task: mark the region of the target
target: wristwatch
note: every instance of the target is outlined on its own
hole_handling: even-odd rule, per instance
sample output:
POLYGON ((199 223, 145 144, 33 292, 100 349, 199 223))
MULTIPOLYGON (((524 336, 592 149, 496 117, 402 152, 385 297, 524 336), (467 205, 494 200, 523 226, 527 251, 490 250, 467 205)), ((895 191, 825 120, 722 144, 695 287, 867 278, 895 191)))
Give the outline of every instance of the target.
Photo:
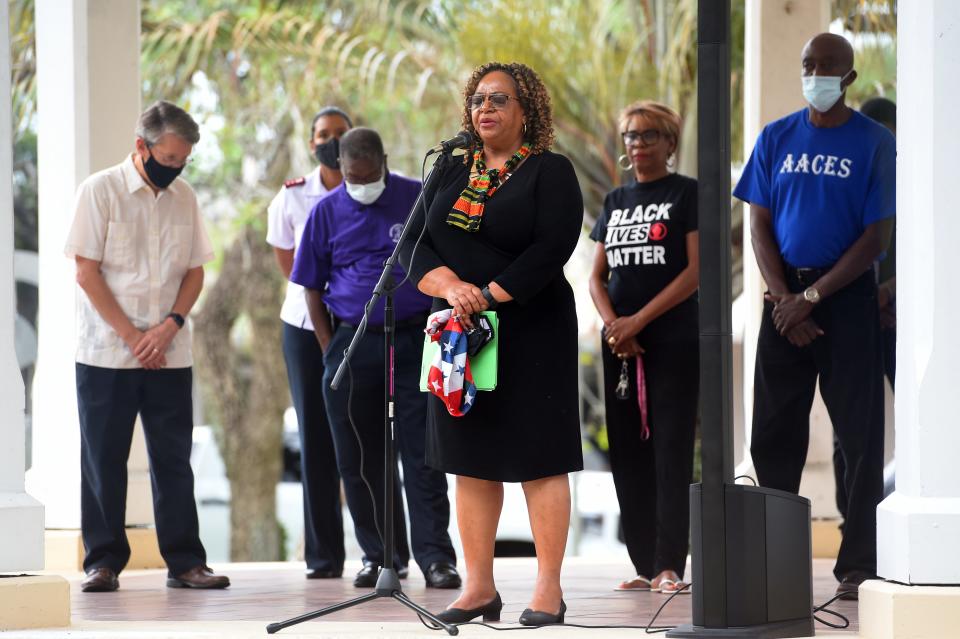
POLYGON ((481 294, 488 303, 488 310, 492 310, 496 308, 499 302, 494 298, 489 289, 489 287, 483 287, 481 290, 481 294))
POLYGON ((820 292, 815 287, 811 286, 803 291, 803 296, 805 300, 813 304, 817 304, 821 300, 820 292))
POLYGON ((184 316, 174 312, 166 314, 166 318, 172 318, 176 324, 179 329, 183 328, 185 321, 184 316))

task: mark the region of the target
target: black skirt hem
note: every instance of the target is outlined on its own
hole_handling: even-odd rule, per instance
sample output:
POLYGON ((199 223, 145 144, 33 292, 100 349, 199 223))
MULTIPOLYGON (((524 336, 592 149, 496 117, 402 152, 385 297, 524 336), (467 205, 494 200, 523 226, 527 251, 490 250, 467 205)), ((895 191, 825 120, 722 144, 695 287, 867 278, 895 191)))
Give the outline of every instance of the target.
POLYGON ((577 464, 548 470, 538 469, 533 475, 527 475, 520 473, 508 473, 497 476, 474 469, 456 468, 438 463, 428 458, 425 463, 431 468, 449 474, 468 477, 490 481, 509 483, 518 483, 536 480, 559 475, 564 475, 584 470, 582 460, 577 464))

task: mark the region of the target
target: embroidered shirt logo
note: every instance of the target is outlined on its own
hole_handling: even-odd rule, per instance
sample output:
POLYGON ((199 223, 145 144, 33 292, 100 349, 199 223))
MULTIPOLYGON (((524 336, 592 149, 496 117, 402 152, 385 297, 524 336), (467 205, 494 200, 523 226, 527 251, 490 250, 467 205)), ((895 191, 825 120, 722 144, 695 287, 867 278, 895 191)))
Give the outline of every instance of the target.
POLYGON ((403 224, 398 223, 391 226, 389 230, 389 235, 393 243, 399 242, 403 227, 403 224))

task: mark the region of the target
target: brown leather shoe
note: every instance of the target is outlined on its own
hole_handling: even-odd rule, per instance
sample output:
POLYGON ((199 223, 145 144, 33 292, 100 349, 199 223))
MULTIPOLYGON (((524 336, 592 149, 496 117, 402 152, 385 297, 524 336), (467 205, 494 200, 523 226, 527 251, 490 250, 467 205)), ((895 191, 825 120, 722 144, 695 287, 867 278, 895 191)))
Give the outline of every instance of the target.
POLYGON ((854 601, 858 601, 859 588, 865 580, 877 579, 876 575, 860 571, 853 571, 843 577, 837 588, 836 593, 841 600, 854 601))
POLYGON ((104 567, 100 567, 91 569, 87 571, 85 579, 81 582, 81 590, 84 592, 109 592, 116 591, 119 586, 117 575, 112 569, 104 567))
POLYGON ((214 575, 213 571, 206 565, 199 565, 181 574, 174 577, 168 577, 167 582, 167 586, 173 588, 216 589, 222 589, 228 587, 230 584, 229 578, 222 575, 214 575))

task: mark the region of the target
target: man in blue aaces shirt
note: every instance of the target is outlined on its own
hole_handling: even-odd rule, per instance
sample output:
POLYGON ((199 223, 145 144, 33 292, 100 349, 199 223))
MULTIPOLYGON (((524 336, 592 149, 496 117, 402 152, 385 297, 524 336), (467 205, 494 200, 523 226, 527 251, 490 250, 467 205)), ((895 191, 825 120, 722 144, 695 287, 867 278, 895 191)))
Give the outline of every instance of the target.
POLYGON ((843 538, 834 571, 839 582, 838 593, 855 600, 860 584, 876 573, 876 508, 882 497, 883 445, 883 386, 876 282, 872 264, 886 251, 895 210, 895 141, 888 130, 845 105, 845 89, 857 78, 852 47, 842 36, 821 33, 806 44, 802 53, 802 88, 809 107, 767 125, 760 135, 734 195, 750 204, 750 223, 757 262, 768 287, 757 348, 751 452, 760 485, 797 493, 808 448, 809 413, 818 381, 846 462, 845 482, 849 503, 843 538))
MULTIPOLYGON (((289 280, 306 288, 307 308, 324 355, 324 381, 322 390, 334 441, 338 466, 365 565, 353 581, 357 587, 374 587, 385 557, 378 527, 384 512, 384 405, 384 373, 383 298, 371 312, 369 328, 351 358, 349 379, 335 391, 329 386, 381 273, 385 261, 393 252, 404 222, 420 190, 420 182, 388 172, 381 137, 371 129, 359 127, 346 132, 340 140, 340 167, 344 182, 315 205, 305 225, 289 280), (373 503, 361 473, 361 467, 377 503, 373 503)), ((458 588, 461 583, 449 534, 449 506, 445 474, 425 466, 426 395, 418 391, 424 328, 432 301, 407 281, 393 293, 396 323, 395 356, 396 438, 404 472, 403 484, 410 513, 412 551, 429 587, 458 588)), ((398 536, 406 531, 399 487, 395 495, 395 530, 398 536)), ((405 275, 398 266, 392 274, 398 283, 405 275)))

